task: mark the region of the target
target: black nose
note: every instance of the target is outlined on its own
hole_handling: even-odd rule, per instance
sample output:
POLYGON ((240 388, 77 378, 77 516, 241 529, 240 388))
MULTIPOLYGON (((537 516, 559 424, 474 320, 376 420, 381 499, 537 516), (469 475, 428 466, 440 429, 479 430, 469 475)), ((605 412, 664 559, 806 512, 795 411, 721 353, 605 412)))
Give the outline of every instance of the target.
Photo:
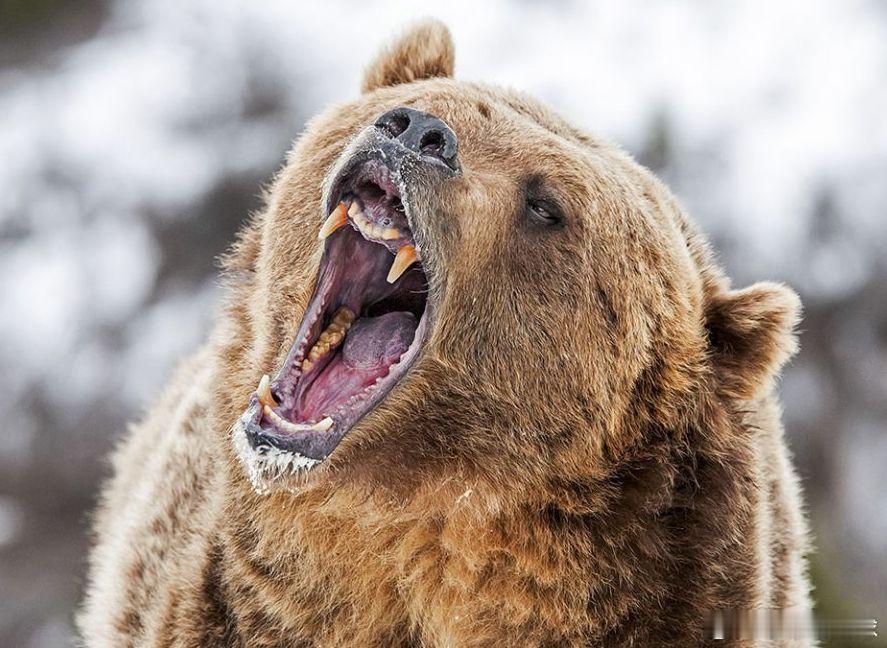
POLYGON ((398 141, 407 148, 430 160, 443 163, 452 170, 458 170, 457 154, 459 149, 456 135, 442 120, 427 113, 406 107, 398 107, 385 113, 376 121, 375 126, 387 137, 398 141))

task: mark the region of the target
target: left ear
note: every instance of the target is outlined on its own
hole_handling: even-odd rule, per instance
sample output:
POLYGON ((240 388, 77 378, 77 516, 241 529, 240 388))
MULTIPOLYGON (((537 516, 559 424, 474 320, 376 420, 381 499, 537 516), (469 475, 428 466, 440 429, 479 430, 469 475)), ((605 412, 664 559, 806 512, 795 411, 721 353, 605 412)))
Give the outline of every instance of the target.
POLYGON ((710 296, 706 305, 706 324, 715 368, 727 393, 738 399, 749 399, 770 383, 784 364, 798 350, 794 329, 800 318, 801 305, 798 296, 790 289, 780 284, 761 282, 742 290, 721 290, 710 296))
POLYGON ((449 30, 443 23, 435 20, 427 20, 413 26, 398 38, 389 46, 382 49, 365 71, 362 86, 362 92, 367 93, 382 87, 404 84, 423 79, 438 77, 452 77, 454 68, 454 47, 449 30))

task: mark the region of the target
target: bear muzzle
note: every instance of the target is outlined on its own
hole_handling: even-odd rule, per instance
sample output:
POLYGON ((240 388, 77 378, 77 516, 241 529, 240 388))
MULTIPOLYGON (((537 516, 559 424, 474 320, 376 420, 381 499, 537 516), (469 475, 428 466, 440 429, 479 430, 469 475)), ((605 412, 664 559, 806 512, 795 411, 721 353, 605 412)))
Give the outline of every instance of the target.
POLYGON ((405 199, 422 193, 421 189, 459 176, 458 141, 452 130, 441 120, 411 108, 397 108, 382 115, 373 126, 366 128, 343 154, 325 193, 326 215, 317 233, 324 246, 317 282, 294 343, 274 378, 263 375, 240 422, 247 444, 257 456, 274 456, 273 466, 312 467, 329 456, 348 431, 388 395, 407 374, 426 341, 434 309, 427 273, 413 229, 417 218, 427 217, 427 212, 405 199), (280 462, 281 453, 298 460, 280 462))

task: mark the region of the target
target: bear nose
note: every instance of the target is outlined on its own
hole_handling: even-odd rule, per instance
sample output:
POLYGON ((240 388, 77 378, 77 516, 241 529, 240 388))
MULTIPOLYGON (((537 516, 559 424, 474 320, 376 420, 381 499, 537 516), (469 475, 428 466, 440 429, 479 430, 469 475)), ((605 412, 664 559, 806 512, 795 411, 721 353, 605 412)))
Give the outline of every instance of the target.
POLYGON ((397 141, 410 150, 427 159, 437 162, 442 162, 453 171, 458 169, 457 155, 458 151, 458 141, 454 132, 440 119, 428 113, 405 107, 398 107, 387 112, 377 119, 375 125, 386 137, 397 141))

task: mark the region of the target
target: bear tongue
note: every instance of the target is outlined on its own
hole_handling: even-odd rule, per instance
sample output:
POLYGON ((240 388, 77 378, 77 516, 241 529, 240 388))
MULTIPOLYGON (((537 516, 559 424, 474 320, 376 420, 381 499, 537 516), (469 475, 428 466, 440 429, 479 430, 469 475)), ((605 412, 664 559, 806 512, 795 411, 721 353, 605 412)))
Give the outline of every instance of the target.
POLYGON ((373 385, 377 379, 386 375, 390 366, 398 361, 401 355, 406 352, 413 340, 418 324, 413 314, 399 311, 386 313, 377 317, 364 317, 355 321, 348 331, 343 347, 303 393, 300 411, 300 419, 310 421, 331 414, 351 397, 373 385))
POLYGON ((410 312, 390 312, 377 317, 358 319, 349 330, 342 352, 345 365, 356 370, 370 371, 374 369, 385 368, 396 361, 408 348, 414 336, 417 325, 415 317, 410 312))

